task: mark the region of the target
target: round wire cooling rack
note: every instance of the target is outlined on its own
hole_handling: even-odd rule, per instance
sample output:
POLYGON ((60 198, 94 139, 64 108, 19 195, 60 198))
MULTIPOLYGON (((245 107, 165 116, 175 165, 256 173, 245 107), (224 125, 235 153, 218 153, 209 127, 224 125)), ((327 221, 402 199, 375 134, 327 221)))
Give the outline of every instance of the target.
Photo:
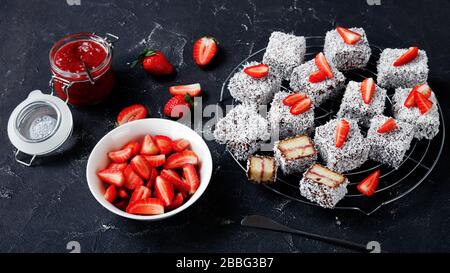
MULTIPOLYGON (((399 168, 395 169, 369 160, 364 165, 357 169, 344 173, 349 180, 348 193, 337 205, 334 209, 359 211, 364 214, 369 215, 375 212, 385 205, 392 203, 404 197, 418 187, 428 176, 434 168, 438 161, 442 152, 445 138, 445 126, 441 106, 437 103, 440 116, 440 130, 438 135, 431 140, 420 140, 414 139, 399 168), (362 195, 356 188, 357 183, 378 167, 381 171, 381 175, 379 185, 375 195, 369 198, 362 195)), ((300 195, 299 186, 301 174, 285 175, 279 172, 276 183, 263 186, 277 194, 294 201, 304 204, 319 206, 300 195)), ((234 106, 236 102, 229 93, 227 87, 230 78, 247 62, 261 60, 266 48, 262 48, 248 56, 232 70, 223 83, 221 90, 220 100, 217 106, 222 107, 226 105, 234 106)), ((344 74, 348 80, 361 81, 367 77, 376 77, 376 64, 383 49, 379 46, 371 45, 372 55, 366 68, 349 71, 344 74)), ((330 100, 315 109, 315 125, 320 126, 336 116, 340 104, 340 100, 330 100)), ((323 50, 324 36, 311 36, 306 38, 307 43, 305 59, 309 60, 319 52, 323 50)), ((388 90, 388 96, 385 114, 391 115, 391 99, 395 90, 388 90)), ((239 161, 229 152, 242 171, 246 172, 246 162, 239 161)), ((284 81, 280 90, 289 90, 288 84, 284 81)), ((367 130, 363 129, 363 135, 367 130)))

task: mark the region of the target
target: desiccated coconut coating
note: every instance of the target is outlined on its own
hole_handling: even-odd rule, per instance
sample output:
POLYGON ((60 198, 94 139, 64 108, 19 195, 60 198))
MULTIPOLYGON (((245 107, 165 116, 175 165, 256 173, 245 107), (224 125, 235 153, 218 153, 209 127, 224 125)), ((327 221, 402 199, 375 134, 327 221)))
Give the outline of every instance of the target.
POLYGON ((271 133, 274 139, 282 139, 291 136, 303 134, 307 134, 308 135, 312 133, 314 129, 314 107, 312 104, 310 109, 306 112, 298 115, 294 115, 290 113, 290 107, 284 105, 282 101, 292 93, 282 91, 275 94, 274 98, 271 104, 271 107, 268 114, 268 118, 271 130, 271 133))
POLYGON ((367 139, 370 145, 369 159, 388 165, 397 169, 402 162, 406 152, 409 150, 411 142, 414 137, 414 127, 408 123, 397 120, 395 121, 398 128, 390 132, 381 134, 376 131, 387 121, 388 117, 380 115, 373 117, 368 133, 367 139))
POLYGON ((258 114, 255 108, 247 105, 239 105, 230 110, 229 112, 225 117, 218 121, 214 134, 216 141, 222 144, 227 144, 227 147, 230 151, 237 159, 242 160, 247 159, 248 156, 259 150, 262 141, 267 141, 270 137, 269 127, 267 121, 262 116, 258 114))
POLYGON ((427 82, 429 70, 428 65, 428 59, 425 51, 419 50, 418 57, 409 63, 398 67, 394 67, 393 64, 399 57, 406 53, 408 49, 384 49, 380 56, 377 67, 378 76, 377 81, 378 85, 385 88, 396 88, 401 87, 406 88, 413 87, 417 84, 427 82))
POLYGON ((251 62, 244 65, 242 69, 234 74, 230 80, 228 86, 229 91, 232 97, 239 101, 243 103, 259 106, 259 105, 268 104, 272 99, 274 94, 279 91, 279 88, 281 84, 281 80, 272 73, 269 66, 269 74, 265 77, 257 79, 253 78, 245 73, 243 70, 247 67, 256 65, 260 64, 257 62, 251 62))
POLYGON ((303 63, 306 50, 306 39, 302 36, 297 36, 276 31, 271 34, 267 48, 263 57, 263 63, 269 66, 273 74, 274 74, 283 79, 289 79, 293 69, 302 63, 303 63))
POLYGON ((385 108, 386 90, 377 86, 376 87, 375 92, 370 104, 364 103, 361 92, 361 83, 352 81, 351 80, 348 84, 341 103, 337 116, 356 120, 362 125, 366 127, 370 127, 370 121, 374 116, 379 115, 383 113, 385 108))
POLYGON ((338 148, 336 146, 336 125, 340 119, 329 120, 326 124, 316 128, 314 141, 317 149, 320 155, 325 162, 327 167, 337 172, 343 172, 352 170, 359 167, 368 160, 369 145, 362 135, 356 121, 349 119, 345 119, 349 122, 350 128, 347 139, 342 147, 338 148))
POLYGON ((429 99, 433 102, 433 106, 428 112, 423 115, 421 114, 419 108, 414 106, 410 108, 408 108, 403 104, 411 91, 411 88, 397 88, 393 97, 393 109, 394 117, 399 120, 403 121, 415 126, 415 138, 419 139, 431 139, 435 137, 439 132, 440 120, 437 104, 437 100, 434 93, 432 93, 429 99))
POLYGON ((331 68, 334 76, 332 79, 327 79, 321 82, 317 83, 313 83, 309 82, 309 77, 312 72, 319 71, 313 59, 295 68, 294 68, 290 81, 290 85, 291 89, 297 92, 301 91, 307 94, 313 101, 315 106, 322 104, 325 100, 335 97, 342 93, 342 91, 345 85, 345 79, 344 75, 340 72, 330 63, 331 68))
POLYGON ((327 32, 325 38, 324 49, 324 53, 327 59, 335 65, 338 70, 342 71, 346 71, 354 69, 364 68, 367 64, 370 58, 371 54, 371 49, 365 33, 364 29, 360 28, 350 28, 350 30, 362 35, 361 39, 354 45, 350 45, 344 42, 343 38, 339 34, 336 29, 327 32))

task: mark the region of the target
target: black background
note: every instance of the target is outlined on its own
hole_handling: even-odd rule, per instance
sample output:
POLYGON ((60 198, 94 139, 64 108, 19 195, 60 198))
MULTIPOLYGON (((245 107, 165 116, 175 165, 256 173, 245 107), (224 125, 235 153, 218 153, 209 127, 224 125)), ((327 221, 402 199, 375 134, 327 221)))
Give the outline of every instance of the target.
POLYGON ((230 71, 243 59, 256 50, 264 47, 271 32, 277 30, 308 36, 322 35, 337 24, 364 27, 371 42, 384 47, 397 47, 418 44, 428 52, 431 68, 430 81, 442 105, 445 117, 449 118, 448 99, 450 69, 449 40, 448 34, 450 1, 381 1, 381 6, 369 6, 365 0, 351 1, 146 1, 95 1, 81 0, 81 6, 70 6, 64 1, 4 1, 0 2, 0 128, 0 227, 0 252, 68 252, 65 245, 70 241, 79 241, 83 252, 338 252, 346 250, 294 236, 244 228, 238 224, 244 215, 262 214, 294 227, 357 242, 380 241, 383 249, 393 252, 438 252, 450 250, 450 182, 447 169, 449 156, 447 147, 434 171, 420 187, 405 198, 382 209, 370 217, 354 212, 330 211, 290 202, 260 187, 249 184, 223 146, 208 142, 216 165, 210 185, 200 200, 188 210, 168 220, 152 223, 130 221, 111 214, 97 203, 89 191, 85 177, 85 168, 90 151, 101 137, 114 127, 114 120, 121 108, 133 103, 143 103, 149 107, 152 117, 161 117, 163 103, 169 98, 167 87, 176 83, 200 82, 205 91, 203 105, 216 102, 223 81, 230 71), (72 108, 79 139, 76 148, 61 156, 40 160, 36 167, 28 168, 15 163, 6 130, 9 113, 34 89, 47 90, 49 76, 48 52, 53 43, 65 35, 81 31, 117 34, 121 38, 115 48, 114 65, 119 80, 113 95, 103 104, 90 108, 72 108), (138 69, 131 70, 128 65, 145 46, 144 39, 150 41, 147 45, 160 48, 177 67, 178 74, 171 80, 155 80, 138 69), (222 56, 214 69, 203 71, 196 67, 192 59, 192 44, 199 36, 214 35, 220 42, 222 56))

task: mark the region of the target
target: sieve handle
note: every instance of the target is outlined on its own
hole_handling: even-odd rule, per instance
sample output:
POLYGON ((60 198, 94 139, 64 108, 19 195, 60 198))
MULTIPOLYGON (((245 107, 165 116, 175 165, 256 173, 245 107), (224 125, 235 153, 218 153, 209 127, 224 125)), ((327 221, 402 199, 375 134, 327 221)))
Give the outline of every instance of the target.
POLYGON ((26 162, 18 158, 18 156, 21 152, 19 149, 17 149, 15 153, 14 152, 16 162, 17 162, 28 167, 29 167, 33 164, 32 163, 36 157, 36 155, 29 155, 25 153, 22 152, 24 154, 32 157, 30 159, 28 162, 26 162))

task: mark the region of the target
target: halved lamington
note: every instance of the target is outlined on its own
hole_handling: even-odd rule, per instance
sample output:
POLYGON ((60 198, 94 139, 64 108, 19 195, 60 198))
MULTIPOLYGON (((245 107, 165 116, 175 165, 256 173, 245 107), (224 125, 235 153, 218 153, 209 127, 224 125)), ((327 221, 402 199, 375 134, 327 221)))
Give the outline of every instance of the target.
POLYGON ((300 172, 305 170, 317 161, 317 152, 315 148, 314 143, 308 136, 304 135, 300 135, 294 137, 275 142, 274 148, 274 152, 275 158, 278 163, 285 174, 300 172))
POLYGON ((259 184, 270 184, 276 182, 277 172, 277 168, 278 168, 276 160, 272 157, 266 156, 259 156, 255 155, 249 157, 247 163, 247 176, 250 181, 259 184))
POLYGON ((267 141, 270 137, 269 127, 267 121, 260 115, 259 115, 254 107, 247 105, 239 105, 230 110, 229 112, 225 117, 218 121, 214 133, 215 140, 222 144, 226 144, 231 153, 239 160, 245 160, 253 153, 260 149, 262 142, 267 141))
POLYGON ((413 88, 397 88, 393 97, 393 112, 396 119, 409 123, 415 127, 415 138, 419 139, 432 139, 439 133, 440 119, 437 104, 437 100, 434 93, 427 84, 420 84, 413 88))
POLYGON ((334 64, 337 69, 341 71, 348 71, 354 69, 364 68, 367 64, 371 55, 371 49, 365 33, 364 29, 360 28, 353 28, 347 29, 342 27, 338 27, 334 30, 328 31, 325 36, 324 51, 326 57, 330 62, 334 64))
POLYGON ((318 163, 310 167, 303 175, 303 177, 300 182, 300 191, 301 195, 311 201, 316 203, 325 208, 334 208, 339 201, 347 194, 347 186, 349 182, 347 178, 341 174, 328 169, 318 163))
POLYGON ((243 69, 235 73, 230 80, 228 86, 229 91, 232 97, 241 102, 246 104, 250 104, 258 106, 270 103, 273 98, 274 94, 279 91, 281 80, 272 73, 270 67, 267 75, 259 77, 253 77, 245 72, 245 68, 254 67, 260 65, 259 63, 255 62, 251 62, 244 65, 243 69))
POLYGON ((303 134, 309 134, 313 132, 314 128, 314 106, 311 104, 306 104, 301 100, 307 99, 307 95, 303 93, 290 93, 283 91, 276 93, 275 95, 268 114, 268 118, 272 136, 276 139, 282 139, 291 136, 303 134), (301 104, 305 104, 305 105, 300 114, 295 111, 295 106, 301 104))
POLYGON ((370 147, 361 133, 356 121, 349 119, 339 118, 337 119, 331 120, 325 124, 316 128, 315 133, 314 141, 319 154, 326 163, 327 167, 338 172, 345 172, 359 167, 367 161, 370 147))
POLYGON ((295 68, 291 76, 290 83, 291 90, 304 92, 313 100, 315 107, 321 104, 327 99, 336 97, 341 94, 345 84, 345 76, 332 64, 328 63, 323 53, 319 53, 315 58, 295 68))
POLYGON ((277 75, 280 79, 289 79, 293 69, 303 63, 306 50, 306 42, 305 37, 276 31, 271 34, 267 48, 263 57, 263 63, 269 66, 273 74, 277 75))
POLYGON ((367 137, 370 147, 369 158, 373 160, 390 166, 397 169, 403 161, 403 159, 414 137, 414 126, 408 123, 393 119, 394 118, 380 115, 373 117, 368 133, 367 137))
POLYGON ((396 88, 400 87, 405 88, 411 88, 418 84, 427 82, 429 70, 428 65, 428 60, 426 52, 415 47, 408 49, 384 49, 380 56, 377 67, 378 75, 377 82, 381 87, 388 88, 396 88))
POLYGON ((357 120, 362 125, 366 127, 370 126, 370 121, 374 116, 382 114, 385 108, 386 90, 376 85, 372 78, 367 78, 362 83, 350 81, 347 86, 337 116, 357 120))

